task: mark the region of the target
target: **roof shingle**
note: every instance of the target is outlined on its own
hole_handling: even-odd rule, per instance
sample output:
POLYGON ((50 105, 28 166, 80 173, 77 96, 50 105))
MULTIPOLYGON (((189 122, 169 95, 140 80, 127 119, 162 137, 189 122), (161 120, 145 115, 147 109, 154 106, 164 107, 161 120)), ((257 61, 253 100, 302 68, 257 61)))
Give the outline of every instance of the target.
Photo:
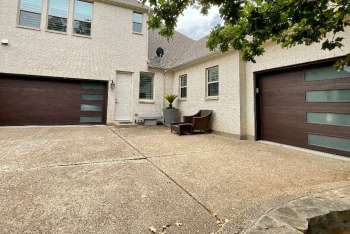
POLYGON ((193 40, 178 32, 175 32, 174 36, 168 40, 168 39, 164 37, 159 34, 158 30, 149 30, 149 66, 155 68, 170 69, 193 61, 197 59, 205 57, 211 54, 210 50, 206 47, 207 37, 197 41, 193 40), (164 52, 164 56, 162 58, 158 58, 156 54, 156 49, 159 47, 163 48, 164 52))

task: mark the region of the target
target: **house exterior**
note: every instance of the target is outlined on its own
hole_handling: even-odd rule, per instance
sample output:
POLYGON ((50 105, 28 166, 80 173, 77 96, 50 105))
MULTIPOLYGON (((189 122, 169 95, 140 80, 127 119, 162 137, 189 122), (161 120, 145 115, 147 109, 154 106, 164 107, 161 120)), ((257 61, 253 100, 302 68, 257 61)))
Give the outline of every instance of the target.
POLYGON ((196 41, 178 33, 169 41, 163 38, 155 31, 147 31, 147 9, 134 0, 97 0, 93 1, 77 0, 2 0, 0 6, 0 97, 3 107, 0 111, 0 125, 101 124, 135 122, 145 117, 161 117, 164 106, 163 94, 174 93, 179 96, 176 105, 183 115, 193 114, 200 109, 210 109, 214 111, 212 124, 215 131, 224 133, 243 139, 265 140, 344 155, 350 155, 350 72, 348 68, 340 73, 330 66, 335 59, 350 52, 350 29, 345 32, 344 48, 330 52, 320 50, 320 44, 283 49, 271 42, 265 45, 266 53, 257 59, 256 63, 244 62, 236 50, 225 53, 211 52, 206 48, 206 38, 196 41), (164 51, 164 56, 157 56, 156 52, 159 47, 164 51))

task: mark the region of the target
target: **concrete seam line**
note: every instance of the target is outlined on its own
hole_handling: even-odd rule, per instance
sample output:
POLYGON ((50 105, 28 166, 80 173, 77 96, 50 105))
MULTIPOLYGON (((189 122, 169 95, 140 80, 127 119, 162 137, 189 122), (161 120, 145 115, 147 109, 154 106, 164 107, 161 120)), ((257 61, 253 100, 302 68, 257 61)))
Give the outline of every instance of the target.
POLYGON ((187 190, 181 185, 173 178, 169 175, 163 170, 155 164, 145 155, 137 148, 125 138, 113 129, 109 128, 110 130, 124 141, 131 147, 143 156, 144 156, 147 161, 160 172, 170 180, 191 198, 217 220, 220 221, 222 220, 212 211, 209 208, 196 198, 187 190))
POLYGON ((129 161, 140 161, 145 160, 146 162, 146 158, 142 157, 138 157, 140 158, 129 158, 114 160, 103 161, 85 162, 71 163, 65 164, 61 164, 44 166, 40 167, 26 168, 11 170, 1 170, 0 168, 0 173, 14 172, 19 171, 24 171, 37 170, 54 168, 65 167, 85 166, 88 165, 107 164, 112 163, 121 163, 129 161))

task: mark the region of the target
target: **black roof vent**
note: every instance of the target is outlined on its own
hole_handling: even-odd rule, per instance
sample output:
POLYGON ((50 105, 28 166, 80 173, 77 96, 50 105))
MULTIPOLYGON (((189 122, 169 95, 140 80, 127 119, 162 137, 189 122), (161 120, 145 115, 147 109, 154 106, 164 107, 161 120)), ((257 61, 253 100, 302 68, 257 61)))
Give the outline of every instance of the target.
POLYGON ((159 46, 156 50, 156 54, 158 58, 159 56, 161 59, 164 55, 164 49, 160 47, 159 46))

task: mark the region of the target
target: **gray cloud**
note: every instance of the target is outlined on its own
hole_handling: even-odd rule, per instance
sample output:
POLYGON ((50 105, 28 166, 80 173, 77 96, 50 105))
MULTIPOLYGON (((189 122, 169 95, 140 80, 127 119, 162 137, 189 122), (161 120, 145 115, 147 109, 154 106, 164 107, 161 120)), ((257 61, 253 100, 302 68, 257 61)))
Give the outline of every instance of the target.
POLYGON ((177 28, 176 30, 184 34, 193 39, 197 40, 205 36, 207 36, 212 28, 221 23, 221 19, 219 15, 219 11, 218 8, 210 8, 208 15, 201 15, 200 10, 192 7, 185 10, 184 15, 179 18, 177 28))

